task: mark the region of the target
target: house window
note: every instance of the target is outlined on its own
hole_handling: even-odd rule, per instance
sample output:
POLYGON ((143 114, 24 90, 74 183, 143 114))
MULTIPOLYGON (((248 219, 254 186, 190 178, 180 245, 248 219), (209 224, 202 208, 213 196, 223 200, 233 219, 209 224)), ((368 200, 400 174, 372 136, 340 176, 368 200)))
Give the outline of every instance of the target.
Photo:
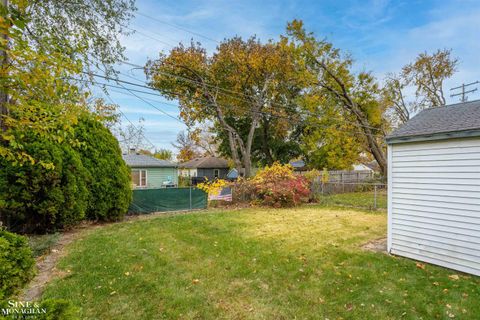
POLYGON ((219 178, 220 172, 220 170, 218 169, 214 169, 214 178, 219 178))
POLYGON ((133 186, 137 188, 144 187, 148 186, 147 185, 147 174, 146 170, 132 170, 131 175, 133 186))

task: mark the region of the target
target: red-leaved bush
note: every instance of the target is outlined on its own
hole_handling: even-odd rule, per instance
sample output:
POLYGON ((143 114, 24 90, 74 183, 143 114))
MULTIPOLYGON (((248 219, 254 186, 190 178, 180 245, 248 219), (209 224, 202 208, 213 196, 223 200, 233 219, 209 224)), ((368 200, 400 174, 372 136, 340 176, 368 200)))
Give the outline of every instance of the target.
POLYGON ((278 163, 274 163, 271 167, 267 167, 259 171, 249 182, 255 191, 255 198, 254 202, 263 205, 275 207, 289 207, 298 205, 309 201, 310 191, 308 180, 302 176, 297 176, 293 174, 293 168, 289 165, 282 165, 278 163))

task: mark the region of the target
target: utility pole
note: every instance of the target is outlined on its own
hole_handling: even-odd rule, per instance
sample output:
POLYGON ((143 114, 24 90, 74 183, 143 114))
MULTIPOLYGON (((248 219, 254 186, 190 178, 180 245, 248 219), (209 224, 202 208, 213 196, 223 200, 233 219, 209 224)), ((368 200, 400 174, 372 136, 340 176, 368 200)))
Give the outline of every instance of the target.
MULTIPOLYGON (((8 94, 5 86, 4 88, 0 88, 0 130, 5 131, 6 129, 4 118, 9 113, 8 108, 8 94)), ((0 50, 1 62, 0 71, 6 73, 1 76, 7 77, 8 54, 7 52, 9 39, 8 34, 8 28, 2 36, 6 47, 2 50, 0 50)), ((2 6, 3 6, 2 10, 6 16, 8 13, 8 0, 2 0, 2 6)))
POLYGON ((469 86, 475 85, 479 83, 480 83, 479 81, 476 81, 471 83, 465 84, 461 84, 463 85, 453 88, 451 88, 450 91, 461 89, 461 92, 459 93, 451 94, 450 97, 459 96, 461 96, 460 101, 463 102, 469 101, 468 100, 468 93, 472 93, 478 90, 476 87, 474 89, 466 90, 465 88, 469 86))

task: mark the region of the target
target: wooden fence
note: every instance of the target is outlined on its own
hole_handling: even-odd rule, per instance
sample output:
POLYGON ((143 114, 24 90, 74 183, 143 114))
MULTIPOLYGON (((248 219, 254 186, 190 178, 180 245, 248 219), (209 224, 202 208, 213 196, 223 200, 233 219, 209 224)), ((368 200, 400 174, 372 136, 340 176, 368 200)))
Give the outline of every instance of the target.
MULTIPOLYGON (((358 171, 338 170, 333 171, 328 171, 328 182, 351 183, 363 182, 371 180, 374 178, 374 172, 368 170, 358 171)), ((316 179, 319 182, 321 182, 323 173, 316 179)))

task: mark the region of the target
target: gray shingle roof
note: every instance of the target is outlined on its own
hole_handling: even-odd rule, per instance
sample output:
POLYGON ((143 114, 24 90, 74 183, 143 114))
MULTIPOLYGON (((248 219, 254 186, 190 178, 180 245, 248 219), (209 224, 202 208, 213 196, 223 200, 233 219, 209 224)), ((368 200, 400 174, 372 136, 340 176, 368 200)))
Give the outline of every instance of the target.
POLYGON ((151 156, 138 154, 123 154, 122 156, 127 165, 133 168, 156 167, 178 167, 175 163, 169 161, 157 159, 151 156))
POLYGON ((411 139, 416 137, 417 141, 421 140, 420 137, 430 137, 436 135, 442 134, 459 133, 480 130, 480 100, 456 104, 440 107, 430 108, 422 111, 387 137, 388 142, 401 139, 406 140, 411 139))
POLYGON ((186 162, 179 164, 180 169, 181 168, 229 168, 228 161, 224 159, 215 157, 203 157, 201 158, 196 158, 186 162))

